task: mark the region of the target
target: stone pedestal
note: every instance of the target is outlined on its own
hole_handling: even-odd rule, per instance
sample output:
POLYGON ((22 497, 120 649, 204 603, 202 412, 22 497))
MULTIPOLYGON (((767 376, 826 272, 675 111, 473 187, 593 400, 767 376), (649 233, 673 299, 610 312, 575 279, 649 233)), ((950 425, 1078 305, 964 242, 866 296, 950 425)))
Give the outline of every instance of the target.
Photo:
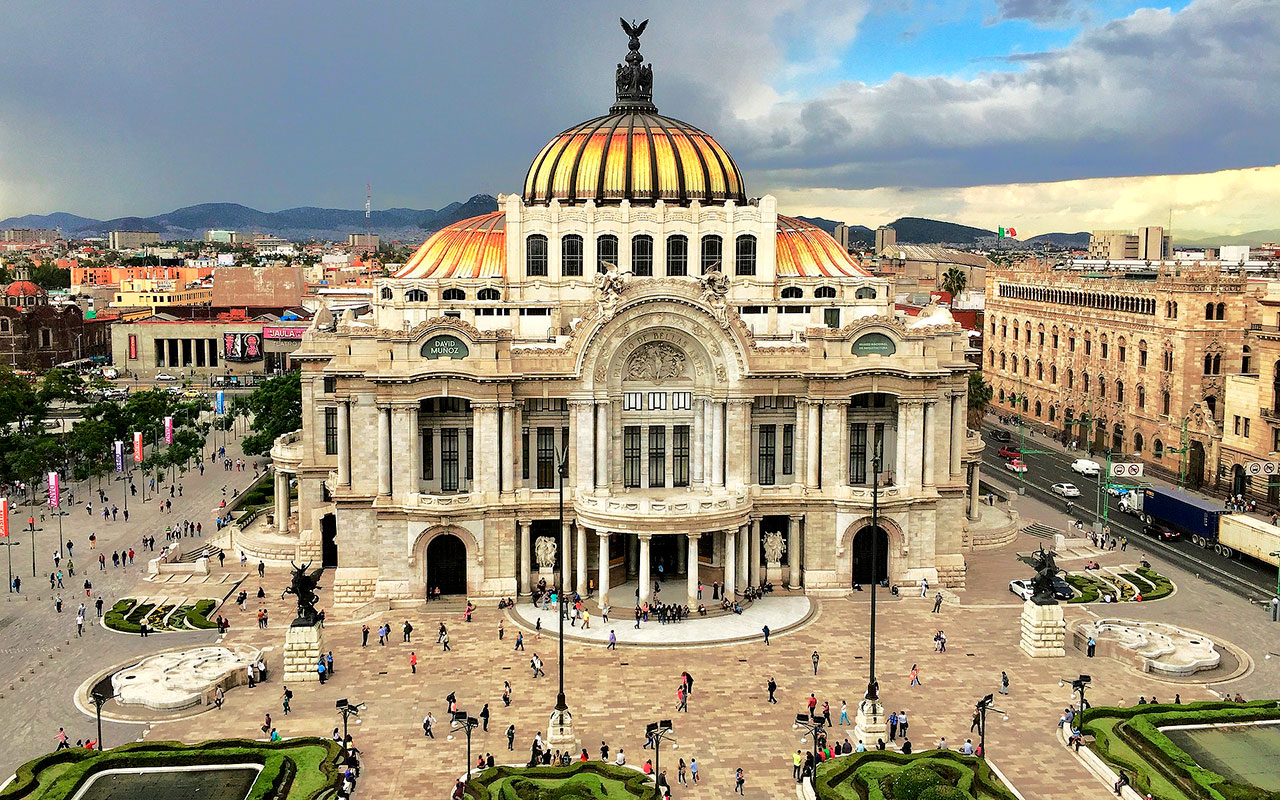
MULTIPOLYGON (((887 717, 883 705, 878 699, 874 700, 864 698, 860 703, 855 718, 855 737, 864 743, 868 750, 874 749, 878 739, 888 739, 888 730, 887 717)), ((829 738, 833 740, 839 738, 834 734, 829 734, 829 738)))
POLYGON ((573 728, 572 713, 567 709, 563 711, 553 710, 548 726, 546 740, 546 747, 553 750, 558 750, 575 755, 581 750, 573 728))
POLYGON ((285 646, 283 652, 284 682, 318 682, 317 664, 323 648, 323 629, 319 624, 301 626, 291 625, 287 630, 285 646))
POLYGON ((772 562, 766 564, 764 572, 764 579, 769 582, 780 588, 784 585, 784 575, 785 571, 780 562, 772 562))
POLYGON ((1032 658, 1059 657, 1065 656, 1065 629, 1063 608, 1059 605, 1038 605, 1028 599, 1024 604, 1021 620, 1021 649, 1032 658))

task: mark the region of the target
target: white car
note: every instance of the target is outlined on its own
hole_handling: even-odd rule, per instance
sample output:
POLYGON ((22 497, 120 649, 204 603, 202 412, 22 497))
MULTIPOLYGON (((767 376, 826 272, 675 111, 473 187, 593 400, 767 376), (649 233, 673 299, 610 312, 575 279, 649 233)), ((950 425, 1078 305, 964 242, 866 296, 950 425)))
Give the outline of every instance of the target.
POLYGON ((1079 497, 1081 493, 1072 483, 1059 483, 1052 485, 1051 490, 1056 494, 1062 497, 1079 497))
POLYGON ((1009 583, 1010 591, 1024 600, 1029 600, 1033 597, 1033 592, 1030 580, 1014 580, 1009 583))
POLYGON ((1076 459, 1071 466, 1072 470, 1082 475, 1091 476, 1095 477, 1099 475, 1102 467, 1096 462, 1088 459, 1076 459))
POLYGON ((1106 488, 1107 491, 1111 496, 1123 498, 1129 494, 1129 490, 1118 486, 1108 484, 1106 488))
POLYGON ((1005 468, 1018 473, 1026 473, 1028 468, 1020 459, 1013 459, 1005 463, 1005 468))
POLYGON ((176 381, 180 379, 166 372, 161 372, 156 374, 155 379, 157 381, 176 381))

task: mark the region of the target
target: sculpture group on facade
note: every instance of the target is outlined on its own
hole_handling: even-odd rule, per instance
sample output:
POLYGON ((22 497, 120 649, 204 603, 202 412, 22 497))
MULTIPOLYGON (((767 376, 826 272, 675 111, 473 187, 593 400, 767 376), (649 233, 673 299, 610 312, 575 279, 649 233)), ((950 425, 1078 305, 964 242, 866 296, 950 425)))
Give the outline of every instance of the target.
POLYGON ((612 319, 616 313, 622 294, 626 289, 629 282, 630 272, 620 272, 614 263, 604 262, 605 271, 596 273, 595 280, 596 297, 598 310, 605 321, 612 319))
POLYGON ((536 562, 540 569, 547 570, 554 569, 556 561, 557 545, 554 537, 548 536, 538 536, 534 544, 534 553, 536 562))
POLYGON ((290 586, 285 589, 281 596, 292 594, 296 596, 298 613, 292 624, 300 626, 313 625, 320 618, 315 605, 319 599, 317 591, 323 568, 308 573, 311 561, 301 567, 291 562, 293 568, 290 586))
POLYGON ((1038 605, 1053 605, 1057 603, 1054 593, 1054 582, 1060 570, 1056 565, 1055 557, 1053 551, 1046 551, 1042 545, 1035 555, 1033 566, 1037 572, 1032 581, 1032 601, 1038 605))

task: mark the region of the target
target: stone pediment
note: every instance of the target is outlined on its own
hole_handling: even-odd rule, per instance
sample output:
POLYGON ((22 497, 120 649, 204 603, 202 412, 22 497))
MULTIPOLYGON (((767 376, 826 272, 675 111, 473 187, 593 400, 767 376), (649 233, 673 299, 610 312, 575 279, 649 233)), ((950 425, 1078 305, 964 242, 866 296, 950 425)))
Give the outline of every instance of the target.
MULTIPOLYGON (((440 316, 431 318, 420 323, 407 332, 394 330, 380 331, 380 337, 391 338, 406 338, 411 341, 425 338, 429 333, 439 329, 445 329, 462 334, 473 342, 479 341, 484 335, 480 330, 470 323, 455 317, 440 316)), ((488 338, 494 338, 491 334, 488 338)))

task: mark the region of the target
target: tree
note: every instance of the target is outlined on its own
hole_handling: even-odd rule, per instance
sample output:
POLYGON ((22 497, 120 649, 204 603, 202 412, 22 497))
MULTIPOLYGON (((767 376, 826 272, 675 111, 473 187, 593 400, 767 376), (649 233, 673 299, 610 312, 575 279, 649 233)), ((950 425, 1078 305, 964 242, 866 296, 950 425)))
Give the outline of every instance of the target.
POLYGON ((993 396, 993 389, 985 380, 981 372, 974 371, 969 374, 967 401, 968 411, 968 427, 977 430, 980 425, 982 417, 993 396))
POLYGON ((237 397, 232 401, 231 414, 237 417, 252 417, 254 432, 245 437, 242 442, 243 451, 249 455, 260 455, 268 453, 277 437, 302 428, 301 373, 292 372, 273 377, 261 384, 247 397, 237 397))
POLYGON ((60 268, 49 261, 33 268, 31 272, 31 280, 42 288, 47 290, 70 288, 70 270, 60 268))
POLYGON ((947 292, 951 295, 953 302, 957 296, 963 292, 967 284, 967 275, 959 266, 951 266, 944 274, 940 282, 942 290, 947 292))

